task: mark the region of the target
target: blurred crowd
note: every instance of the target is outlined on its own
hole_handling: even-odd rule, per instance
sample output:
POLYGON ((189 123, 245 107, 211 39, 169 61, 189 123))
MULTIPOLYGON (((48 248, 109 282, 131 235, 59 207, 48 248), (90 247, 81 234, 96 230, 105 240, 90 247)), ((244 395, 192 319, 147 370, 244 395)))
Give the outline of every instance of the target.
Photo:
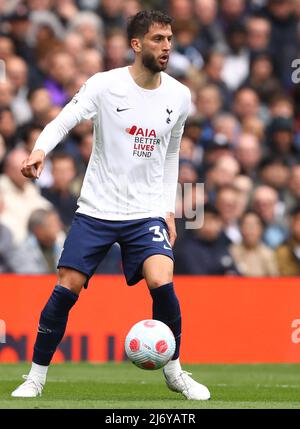
MULTIPOLYGON (((50 273, 56 271, 56 264, 77 206, 77 199, 92 148, 92 122, 85 121, 76 126, 47 159, 45 168, 39 180, 34 182, 23 177, 20 171, 21 162, 31 151, 38 136, 48 122, 54 118, 88 78, 98 72, 128 65, 134 60, 127 41, 126 26, 128 17, 145 8, 160 9, 170 14, 175 20, 173 27, 173 48, 167 72, 172 76, 189 87, 192 94, 192 106, 186 125, 180 149, 179 185, 190 184, 186 191, 178 193, 176 224, 178 236, 174 251, 176 260, 175 269, 176 274, 263 276, 292 276, 300 273, 300 84, 300 0, 148 0, 0 0, 0 272, 33 273, 50 273), (205 210, 200 222, 195 219, 192 228, 185 227, 190 220, 183 209, 187 200, 191 201, 195 213, 205 210), (204 188, 196 186, 204 182, 204 188)), ((122 266, 119 247, 115 244, 97 272, 122 273, 122 266)))

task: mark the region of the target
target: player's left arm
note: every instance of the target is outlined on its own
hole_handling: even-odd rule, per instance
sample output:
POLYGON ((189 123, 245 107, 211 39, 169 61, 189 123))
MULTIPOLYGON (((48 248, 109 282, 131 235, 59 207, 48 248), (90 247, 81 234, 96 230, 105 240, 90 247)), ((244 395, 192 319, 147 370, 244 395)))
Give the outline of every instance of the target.
POLYGON ((96 74, 87 80, 76 95, 73 98, 51 122, 47 124, 37 139, 30 155, 23 161, 21 169, 22 174, 26 177, 36 179, 39 177, 43 169, 46 155, 52 151, 64 138, 72 128, 74 128, 82 119, 91 119, 97 114, 97 91, 101 83, 100 74, 96 74))
POLYGON ((166 214, 166 221, 169 231, 169 237, 172 248, 176 239, 175 212, 177 187, 179 168, 179 154, 181 140, 184 129, 184 125, 190 110, 191 102, 191 95, 189 89, 186 88, 185 98, 184 96, 180 115, 171 132, 171 136, 167 150, 164 166, 164 195, 166 214))

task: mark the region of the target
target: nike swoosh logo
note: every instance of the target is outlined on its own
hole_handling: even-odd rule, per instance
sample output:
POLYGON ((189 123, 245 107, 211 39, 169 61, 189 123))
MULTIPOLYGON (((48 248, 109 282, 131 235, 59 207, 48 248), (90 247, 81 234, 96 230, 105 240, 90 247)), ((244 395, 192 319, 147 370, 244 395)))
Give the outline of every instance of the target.
POLYGON ((164 249, 168 250, 172 250, 173 249, 169 247, 165 245, 164 244, 164 249))
POLYGON ((122 109, 118 108, 116 109, 118 113, 119 112, 125 111, 130 109, 132 108, 124 108, 122 109))

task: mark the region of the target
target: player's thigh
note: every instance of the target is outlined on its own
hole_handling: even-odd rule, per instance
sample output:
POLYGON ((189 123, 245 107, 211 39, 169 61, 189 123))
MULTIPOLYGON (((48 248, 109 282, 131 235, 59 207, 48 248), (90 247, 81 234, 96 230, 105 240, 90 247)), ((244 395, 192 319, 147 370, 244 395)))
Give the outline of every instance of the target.
POLYGON ((149 289, 153 289, 169 283, 173 281, 173 275, 174 263, 172 259, 168 256, 160 254, 156 254, 148 257, 144 262, 142 270, 143 276, 146 282, 149 289))
POLYGON ((117 234, 109 222, 80 214, 75 214, 71 228, 65 241, 63 250, 58 263, 58 267, 60 270, 59 279, 63 286, 71 287, 77 290, 81 290, 82 282, 86 288, 89 280, 105 257, 111 246, 116 240, 117 234))
POLYGON ((66 267, 60 267, 58 273, 58 284, 70 290, 78 296, 85 284, 87 279, 86 275, 74 269, 66 267))
POLYGON ((120 243, 121 247, 123 266, 127 284, 131 286, 137 283, 146 276, 146 280, 149 287, 158 287, 166 283, 166 280, 172 278, 173 268, 173 252, 169 240, 167 223, 161 218, 151 218, 149 219, 142 219, 132 222, 126 226, 122 234, 120 243), (157 258, 149 259, 154 256, 157 258), (145 271, 142 270, 145 265, 145 271), (145 264, 146 259, 149 261, 145 264))

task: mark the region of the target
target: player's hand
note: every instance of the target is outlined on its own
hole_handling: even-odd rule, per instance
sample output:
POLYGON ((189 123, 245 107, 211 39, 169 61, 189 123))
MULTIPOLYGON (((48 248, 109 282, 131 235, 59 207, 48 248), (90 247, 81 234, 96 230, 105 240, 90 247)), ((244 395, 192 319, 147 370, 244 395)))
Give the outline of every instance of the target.
POLYGON ((167 217, 166 218, 166 222, 168 226, 169 234, 169 240, 172 248, 174 245, 175 241, 177 237, 175 222, 175 215, 172 213, 168 213, 167 217))
POLYGON ((37 151, 32 152, 29 157, 25 159, 22 163, 21 171, 24 176, 31 179, 38 179, 44 167, 45 154, 44 151, 40 150, 35 150, 37 151))

